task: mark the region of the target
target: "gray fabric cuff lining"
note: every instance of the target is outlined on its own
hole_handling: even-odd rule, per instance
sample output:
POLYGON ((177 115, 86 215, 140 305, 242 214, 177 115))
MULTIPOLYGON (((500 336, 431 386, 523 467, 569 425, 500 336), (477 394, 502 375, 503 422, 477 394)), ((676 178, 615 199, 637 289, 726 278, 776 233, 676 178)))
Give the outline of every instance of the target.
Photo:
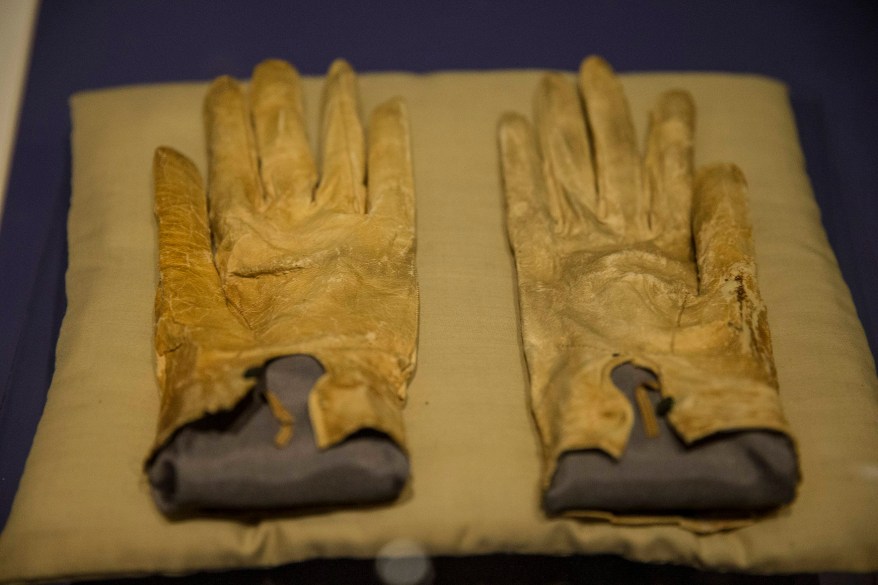
POLYGON ((390 438, 378 433, 359 433, 328 449, 320 450, 315 443, 307 405, 309 392, 324 370, 318 360, 306 355, 292 355, 273 360, 266 365, 254 390, 232 411, 209 416, 181 429, 148 465, 147 472, 156 504, 167 515, 201 511, 240 511, 288 509, 319 506, 338 506, 377 503, 396 499, 410 475, 406 455, 390 438), (265 388, 271 389, 294 419, 293 437, 285 447, 276 447, 273 441, 279 426, 264 397, 265 388))
MULTIPOLYGON (((789 438, 777 432, 752 430, 721 434, 686 447, 663 417, 658 416, 659 432, 657 437, 647 437, 634 397, 635 390, 645 382, 655 382, 652 372, 627 363, 619 366, 612 373, 613 380, 635 407, 636 419, 624 456, 618 461, 598 450, 570 451, 561 456, 551 483, 544 496, 544 507, 551 515, 573 510, 600 510, 620 513, 663 514, 760 512, 789 503, 795 496, 799 473, 795 449, 789 438)), ((658 392, 650 391, 648 395, 654 410, 662 398, 658 392)))

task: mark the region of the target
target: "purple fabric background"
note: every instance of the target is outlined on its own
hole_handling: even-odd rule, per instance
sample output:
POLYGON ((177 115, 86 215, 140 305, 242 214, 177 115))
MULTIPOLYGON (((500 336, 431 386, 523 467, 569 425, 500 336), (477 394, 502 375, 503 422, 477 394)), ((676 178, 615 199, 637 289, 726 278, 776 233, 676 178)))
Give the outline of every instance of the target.
POLYGON ((523 68, 575 69, 584 55, 603 54, 619 72, 655 70, 704 70, 761 73, 788 83, 810 174, 823 215, 823 220, 873 349, 878 351, 878 242, 872 227, 878 224, 878 177, 875 106, 878 102, 878 4, 867 1, 814 2, 786 0, 625 2, 607 1, 504 2, 468 1, 299 2, 236 0, 217 2, 194 0, 44 0, 41 8, 0 234, 0 528, 5 522, 44 402, 53 371, 55 341, 65 306, 63 277, 66 264, 66 215, 70 197, 69 96, 76 91, 125 84, 207 79, 224 72, 246 78, 254 64, 269 55, 289 59, 305 74, 322 74, 335 56, 346 56, 358 71, 523 68))

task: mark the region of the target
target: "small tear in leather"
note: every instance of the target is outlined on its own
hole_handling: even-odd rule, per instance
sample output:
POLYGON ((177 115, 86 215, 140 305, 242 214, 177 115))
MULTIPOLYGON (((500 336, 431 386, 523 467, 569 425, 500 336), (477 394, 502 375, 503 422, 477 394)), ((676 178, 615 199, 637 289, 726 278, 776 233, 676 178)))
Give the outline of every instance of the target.
POLYGON ((640 413, 640 417, 644 427, 645 435, 649 438, 657 438, 660 432, 660 428, 649 397, 647 388, 644 384, 635 388, 635 399, 640 413))
POLYGON ((660 434, 661 426, 657 417, 663 415, 656 410, 661 404, 654 406, 649 392, 661 393, 661 382, 652 370, 637 365, 632 361, 627 361, 613 368, 611 375, 613 383, 630 397, 639 414, 639 418, 643 427, 644 433, 647 438, 657 438, 660 434))
POLYGON ((277 395, 269 390, 264 391, 265 398, 272 414, 279 424, 279 428, 274 438, 275 446, 280 449, 285 447, 292 441, 294 430, 294 420, 293 416, 285 407, 277 395))
POLYGON ((668 396, 661 399, 657 405, 655 410, 657 415, 660 417, 665 417, 670 411, 673 407, 674 403, 673 397, 668 396))
POLYGON ((264 369, 262 366, 255 366, 250 368, 249 368, 243 373, 243 377, 248 378, 258 378, 262 376, 264 369))

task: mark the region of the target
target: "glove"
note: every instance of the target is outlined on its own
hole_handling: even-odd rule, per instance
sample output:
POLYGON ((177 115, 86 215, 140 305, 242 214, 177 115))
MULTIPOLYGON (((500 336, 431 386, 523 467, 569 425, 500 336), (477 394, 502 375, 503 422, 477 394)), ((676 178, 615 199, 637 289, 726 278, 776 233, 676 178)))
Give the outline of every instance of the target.
MULTIPOLYGON (((178 506, 166 499, 183 488, 173 483, 187 474, 161 453, 181 448, 173 442, 194 432, 215 436, 237 431, 247 420, 254 385, 263 388, 256 402, 273 416, 274 430, 260 448, 281 451, 300 440, 310 441, 307 457, 291 447, 285 466, 300 467, 331 448, 342 448, 358 435, 379 433, 396 475, 403 469, 405 441, 401 410, 415 362, 418 315, 418 293, 415 270, 414 201, 407 113, 399 98, 386 102, 371 113, 367 148, 359 117, 355 74, 345 61, 335 61, 328 74, 322 100, 321 146, 322 166, 319 178, 306 138, 299 75, 290 64, 272 59, 255 67, 248 95, 229 76, 216 79, 209 89, 204 106, 209 157, 207 197, 195 164, 168 147, 157 148, 154 161, 156 212, 159 234, 159 282, 156 300, 155 346, 161 399, 157 435, 146 466, 163 510, 178 506), (306 393, 307 423, 294 413, 300 397, 280 395, 280 388, 306 393), (286 355, 288 364, 271 365, 286 355)), ((255 473, 231 464, 216 468, 218 484, 231 483, 239 493, 262 489, 249 483, 255 473)), ((335 496, 322 497, 312 486, 296 496, 246 504, 257 507, 334 503, 335 496)), ((262 470, 267 483, 277 482, 276 469, 262 470)), ((207 507, 236 507, 211 500, 207 507)), ((258 462, 261 456, 251 454, 243 459, 258 462)))
POLYGON ((798 478, 795 452, 779 400, 766 311, 758 290, 744 175, 735 165, 715 164, 693 172, 694 104, 686 91, 670 91, 661 96, 651 116, 645 157, 641 160, 626 99, 610 66, 597 56, 585 59, 579 73, 579 93, 562 74, 549 74, 542 80, 535 97, 535 131, 523 116, 509 113, 501 119, 499 134, 509 239, 515 256, 523 340, 530 380, 531 405, 544 449, 544 505, 551 514, 581 510, 648 514, 729 512, 735 515, 778 506, 793 498, 798 478))

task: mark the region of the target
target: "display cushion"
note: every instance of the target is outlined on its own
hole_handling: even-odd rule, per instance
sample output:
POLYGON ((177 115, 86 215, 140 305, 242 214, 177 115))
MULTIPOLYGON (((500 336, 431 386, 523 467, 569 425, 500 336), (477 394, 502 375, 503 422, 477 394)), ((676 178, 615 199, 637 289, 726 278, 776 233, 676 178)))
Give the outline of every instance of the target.
MULTIPOLYGON (((640 137, 644 136, 648 110, 662 91, 677 86, 691 91, 697 105, 696 162, 729 161, 740 165, 748 179, 760 284, 768 312, 784 409, 800 448, 802 482, 794 504, 745 528, 702 536, 676 526, 627 526, 598 521, 547 517, 540 505, 540 444, 527 403, 526 368, 520 340, 513 262, 505 231, 496 134, 500 114, 512 110, 529 114, 539 71, 362 75, 360 81, 364 112, 395 94, 406 99, 411 117, 417 210, 417 263, 421 300, 418 364, 405 411, 412 479, 398 502, 351 510, 318 510, 260 518, 164 518, 152 501, 142 464, 155 434, 158 404, 152 346, 157 257, 151 171, 154 148, 167 144, 191 156, 204 171, 206 159, 201 111, 205 83, 132 87, 81 93, 73 98, 73 193, 69 221, 68 308, 60 334, 53 385, 7 525, 0 537, 0 580, 39 579, 182 572, 249 566, 268 566, 315 557, 370 557, 395 540, 413 541, 430 555, 474 555, 487 553, 618 554, 635 560, 764 573, 878 569, 878 506, 873 505, 878 486, 878 382, 863 331, 824 232, 808 182, 785 87, 766 78, 712 74, 658 74, 622 76, 640 137)), ((315 136, 320 79, 306 79, 305 94, 311 137, 315 136)))

